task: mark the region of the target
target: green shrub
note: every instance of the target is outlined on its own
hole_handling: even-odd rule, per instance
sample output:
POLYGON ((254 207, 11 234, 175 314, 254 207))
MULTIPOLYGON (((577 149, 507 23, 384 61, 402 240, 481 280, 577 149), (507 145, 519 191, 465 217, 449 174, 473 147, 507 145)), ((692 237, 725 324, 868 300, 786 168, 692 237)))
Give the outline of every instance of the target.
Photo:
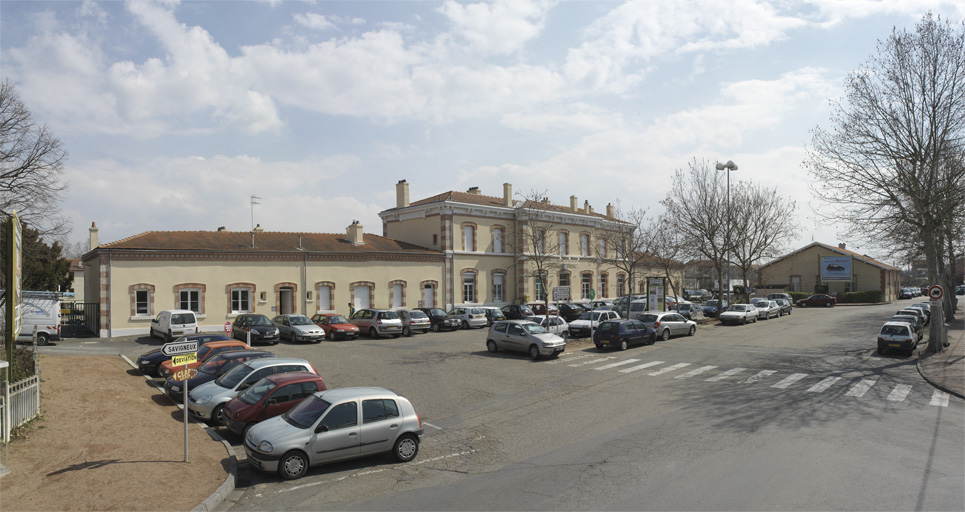
POLYGON ((795 302, 801 299, 805 299, 811 295, 810 293, 802 292, 787 292, 792 298, 795 302))
POLYGON ((877 303, 882 301, 883 295, 880 290, 869 290, 865 291, 849 292, 842 294, 837 297, 839 303, 877 303))

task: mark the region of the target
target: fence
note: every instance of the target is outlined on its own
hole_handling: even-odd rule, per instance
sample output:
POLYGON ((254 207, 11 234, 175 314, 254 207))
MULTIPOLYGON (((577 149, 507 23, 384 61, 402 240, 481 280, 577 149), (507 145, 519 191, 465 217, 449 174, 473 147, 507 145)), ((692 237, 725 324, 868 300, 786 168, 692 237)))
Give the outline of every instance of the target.
POLYGON ((0 424, 2 424, 2 441, 6 443, 10 438, 10 433, 12 429, 17 427, 36 417, 40 410, 40 375, 35 375, 9 385, 5 382, 0 383, 2 390, 0 394, 0 424))

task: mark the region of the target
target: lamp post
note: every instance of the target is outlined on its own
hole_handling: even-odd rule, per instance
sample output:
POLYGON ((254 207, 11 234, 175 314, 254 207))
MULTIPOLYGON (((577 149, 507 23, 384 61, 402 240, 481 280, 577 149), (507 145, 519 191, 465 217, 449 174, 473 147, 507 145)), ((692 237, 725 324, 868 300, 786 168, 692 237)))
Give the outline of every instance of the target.
POLYGON ((730 178, 729 180, 730 171, 735 171, 739 168, 731 159, 724 164, 717 162, 716 167, 717 171, 727 170, 727 226, 725 236, 725 257, 727 261, 727 273, 726 277, 727 285, 727 296, 728 308, 730 304, 730 292, 731 288, 730 281, 730 239, 731 219, 730 196, 730 178))

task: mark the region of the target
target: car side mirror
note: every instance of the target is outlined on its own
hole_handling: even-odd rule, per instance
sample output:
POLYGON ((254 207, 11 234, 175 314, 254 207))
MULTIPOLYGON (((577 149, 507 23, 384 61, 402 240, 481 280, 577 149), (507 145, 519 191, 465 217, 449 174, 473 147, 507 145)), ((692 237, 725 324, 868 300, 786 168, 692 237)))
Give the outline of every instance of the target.
POLYGON ((238 389, 239 392, 247 389, 252 385, 249 383, 244 383, 240 385, 238 389))
POLYGON ((325 425, 321 423, 315 428, 315 433, 320 433, 329 431, 329 428, 325 425))

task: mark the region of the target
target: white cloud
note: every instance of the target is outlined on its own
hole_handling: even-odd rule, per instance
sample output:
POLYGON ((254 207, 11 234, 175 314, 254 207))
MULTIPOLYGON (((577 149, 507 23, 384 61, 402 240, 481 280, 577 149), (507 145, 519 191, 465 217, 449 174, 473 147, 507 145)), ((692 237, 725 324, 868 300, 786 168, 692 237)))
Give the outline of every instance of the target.
POLYGON ((314 30, 329 30, 337 27, 323 15, 315 13, 309 13, 301 14, 297 13, 292 16, 298 24, 314 30))
POLYGON ((547 13, 556 2, 551 0, 497 0, 492 2, 466 4, 448 0, 437 10, 447 17, 453 26, 452 33, 453 37, 468 42, 470 46, 480 52, 500 55, 513 53, 519 50, 529 41, 538 36, 543 27, 547 13))

